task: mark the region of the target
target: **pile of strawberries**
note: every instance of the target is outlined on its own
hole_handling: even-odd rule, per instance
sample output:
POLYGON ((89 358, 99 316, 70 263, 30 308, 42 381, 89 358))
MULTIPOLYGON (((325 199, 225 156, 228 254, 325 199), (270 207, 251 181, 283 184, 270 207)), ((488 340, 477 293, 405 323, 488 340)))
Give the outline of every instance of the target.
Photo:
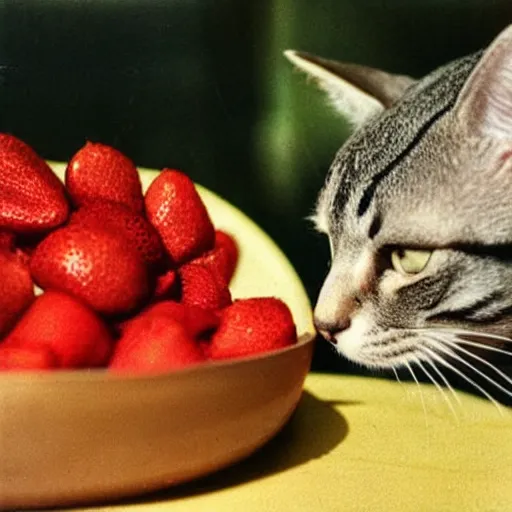
POLYGON ((64 185, 44 160, 22 141, 8 134, 0 134, 0 370, 40 370, 108 367, 110 371, 135 373, 164 372, 205 361, 240 357, 285 347, 296 342, 296 329, 289 309, 281 300, 271 297, 232 300, 229 284, 237 266, 238 248, 232 235, 214 228, 208 212, 190 178, 178 170, 165 169, 155 178, 144 196, 137 169, 131 160, 111 146, 89 142, 72 157, 67 166, 64 185), (42 294, 35 296, 34 285, 43 290, 42 294))

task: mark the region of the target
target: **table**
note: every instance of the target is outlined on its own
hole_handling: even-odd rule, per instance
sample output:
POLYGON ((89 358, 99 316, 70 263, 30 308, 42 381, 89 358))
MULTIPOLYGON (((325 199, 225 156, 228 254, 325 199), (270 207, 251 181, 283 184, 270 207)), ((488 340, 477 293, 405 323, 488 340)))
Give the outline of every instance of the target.
POLYGON ((401 383, 375 378, 310 373, 306 379, 303 397, 292 419, 276 437, 252 456, 238 464, 201 480, 143 497, 80 511, 173 512, 296 512, 315 511, 334 512, 427 511, 504 512, 512 509, 512 410, 504 408, 501 414, 493 404, 477 397, 459 392, 460 405, 451 394, 444 397, 435 387, 425 384, 401 383))

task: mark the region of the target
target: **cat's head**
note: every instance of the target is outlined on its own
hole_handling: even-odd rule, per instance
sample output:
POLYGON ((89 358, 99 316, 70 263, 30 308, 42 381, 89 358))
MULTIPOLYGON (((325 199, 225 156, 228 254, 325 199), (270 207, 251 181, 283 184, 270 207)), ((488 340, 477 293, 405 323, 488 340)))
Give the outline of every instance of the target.
POLYGON ((315 308, 315 321, 318 329, 345 357, 369 367, 396 367, 413 363, 437 365, 454 354, 462 357, 463 338, 457 338, 457 349, 451 344, 462 331, 495 333, 495 339, 512 334, 512 26, 500 34, 487 50, 455 61, 418 80, 356 65, 339 63, 303 53, 288 51, 287 57, 309 74, 327 91, 335 106, 354 123, 354 132, 335 157, 318 200, 313 218, 317 228, 328 236, 332 256, 331 265, 315 308))

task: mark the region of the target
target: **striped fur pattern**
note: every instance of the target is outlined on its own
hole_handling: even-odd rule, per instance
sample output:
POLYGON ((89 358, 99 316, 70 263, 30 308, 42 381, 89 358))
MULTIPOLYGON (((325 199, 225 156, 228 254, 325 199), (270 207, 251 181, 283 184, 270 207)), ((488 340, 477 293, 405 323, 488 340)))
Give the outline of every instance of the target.
MULTIPOLYGON (((512 398, 512 379, 503 379, 497 366, 481 371, 495 354, 503 360, 508 357, 512 327, 512 25, 497 36, 488 48, 445 65, 420 80, 402 81, 405 86, 398 97, 384 99, 372 93, 373 106, 378 101, 382 108, 373 108, 337 153, 318 198, 313 219, 318 230, 326 234, 331 247, 332 262, 315 308, 315 320, 319 331, 334 344, 338 352, 364 366, 377 368, 420 367, 440 384, 446 383, 443 370, 451 369, 479 388, 474 372, 481 372, 495 389, 503 388, 512 398), (393 267, 390 256, 396 250, 431 250, 430 260, 420 272, 405 275, 393 267)), ((288 52, 288 56, 300 68, 315 76, 332 97, 343 95, 332 90, 337 87, 342 91, 350 80, 343 72, 343 64, 296 52, 288 52), (339 70, 337 85, 333 75, 339 70)), ((368 89, 360 92, 361 103, 368 97, 368 89)), ((492 400, 492 395, 484 387, 483 392, 492 400)), ((353 80, 351 98, 355 97, 353 80)))

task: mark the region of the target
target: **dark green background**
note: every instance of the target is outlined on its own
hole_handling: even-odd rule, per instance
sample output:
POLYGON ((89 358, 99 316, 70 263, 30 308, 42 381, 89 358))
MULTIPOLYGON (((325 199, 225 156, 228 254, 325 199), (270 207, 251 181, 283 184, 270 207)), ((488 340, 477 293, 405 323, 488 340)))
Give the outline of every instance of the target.
MULTIPOLYGON (((20 1, 0 2, 0 131, 11 132, 27 142, 48 159, 66 160, 89 139, 114 145, 141 166, 156 168, 173 167, 181 169, 246 212, 274 238, 288 256, 303 279, 313 303, 327 269, 328 250, 326 241, 314 233, 306 220, 333 155, 348 133, 346 123, 326 107, 323 96, 299 74, 293 71, 281 53, 288 48, 305 50, 329 57, 380 67, 418 77, 444 62, 484 46, 512 20, 511 0, 252 0, 148 0, 20 1)), ((332 355, 326 344, 319 343, 313 367, 322 370, 355 370, 332 355)))

